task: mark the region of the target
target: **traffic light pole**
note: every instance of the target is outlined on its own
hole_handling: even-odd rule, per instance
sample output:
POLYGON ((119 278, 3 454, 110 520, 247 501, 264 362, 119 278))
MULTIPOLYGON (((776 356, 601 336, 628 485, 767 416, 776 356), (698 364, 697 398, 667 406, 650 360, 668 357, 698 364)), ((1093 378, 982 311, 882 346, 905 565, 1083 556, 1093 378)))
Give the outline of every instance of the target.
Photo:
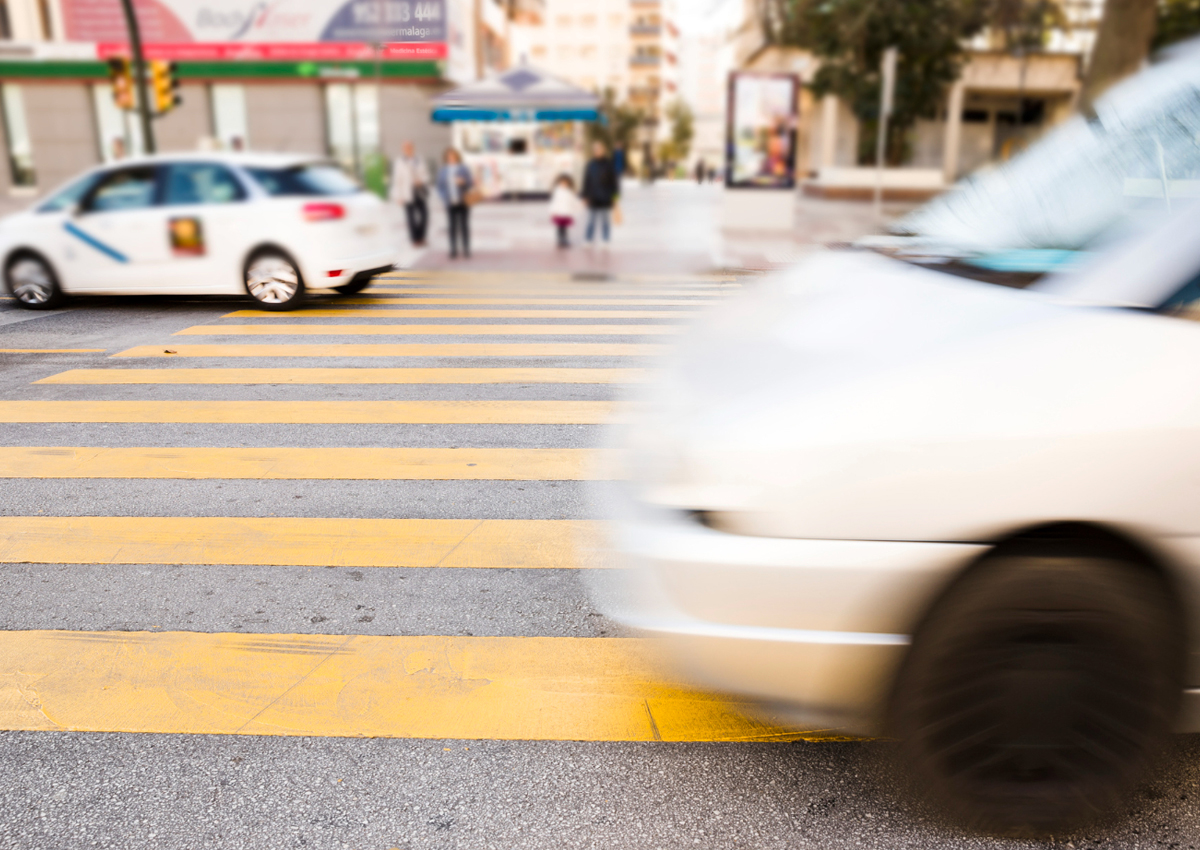
POLYGON ((152 154, 156 149, 153 131, 147 85, 147 69, 142 47, 138 22, 132 0, 121 0, 129 34, 134 81, 136 88, 138 111, 145 152, 152 154))

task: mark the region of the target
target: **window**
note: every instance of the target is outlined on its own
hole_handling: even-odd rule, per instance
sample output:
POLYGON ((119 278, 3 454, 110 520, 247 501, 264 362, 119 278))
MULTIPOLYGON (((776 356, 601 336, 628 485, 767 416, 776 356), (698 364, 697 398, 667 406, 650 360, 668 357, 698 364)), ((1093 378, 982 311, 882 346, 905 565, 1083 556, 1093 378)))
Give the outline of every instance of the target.
POLYGON ((255 180, 270 196, 329 196, 350 194, 359 191, 359 185, 338 167, 325 163, 315 163, 279 169, 261 168, 252 168, 246 169, 255 180))
POLYGON ((7 83, 0 86, 0 100, 2 104, 4 130, 8 140, 9 160, 12 184, 21 187, 31 187, 36 185, 36 176, 33 160, 32 144, 28 127, 21 87, 16 84, 7 83))
POLYGON ((43 202, 36 210, 40 213, 59 212, 65 210, 78 202, 95 184, 102 174, 92 173, 70 184, 43 202))
POLYGON ((580 27, 589 28, 595 27, 597 20, 596 14, 587 14, 580 17, 580 27))
POLYGON ((595 45, 589 45, 581 46, 580 53, 581 58, 586 61, 591 61, 595 59, 596 53, 596 49, 595 45))
POLYGON ((610 14, 608 20, 610 28, 617 29, 623 29, 625 20, 623 15, 619 14, 610 14))
POLYGON ((155 169, 151 167, 138 167, 118 170, 104 176, 83 204, 85 210, 91 212, 121 211, 146 208, 154 205, 156 181, 155 169))
POLYGON ((362 174, 367 158, 378 156, 380 140, 378 96, 377 87, 372 84, 337 83, 326 85, 326 110, 328 151, 346 170, 356 174, 362 174))
POLYGON ((559 15, 556 19, 556 26, 560 28, 569 28, 572 23, 572 19, 570 15, 559 15))
POLYGON ((210 163, 178 163, 168 166, 167 172, 164 202, 169 205, 192 204, 218 204, 242 200, 245 196, 245 191, 234 175, 225 167, 210 163))
POLYGON ((11 40, 12 34, 8 4, 7 0, 0 0, 0 40, 11 40))
POLYGON ((135 116, 118 108, 113 101, 111 85, 106 83, 93 85, 93 99, 98 137, 100 159, 105 163, 112 163, 131 155, 141 155, 144 150, 140 125, 135 116))
POLYGON ((247 114, 244 87, 239 84, 213 84, 210 91, 212 116, 215 136, 224 149, 235 151, 243 150, 248 147, 247 114))
POLYGON ((37 6, 38 16, 42 39, 46 41, 50 41, 54 39, 53 26, 53 21, 48 0, 37 0, 37 6))

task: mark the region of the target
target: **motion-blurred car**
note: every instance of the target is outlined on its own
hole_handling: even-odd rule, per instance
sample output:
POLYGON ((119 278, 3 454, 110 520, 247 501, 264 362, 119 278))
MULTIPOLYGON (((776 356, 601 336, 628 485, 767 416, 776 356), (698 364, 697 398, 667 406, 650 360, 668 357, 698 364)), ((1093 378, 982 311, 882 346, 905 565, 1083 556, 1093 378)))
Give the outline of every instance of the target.
POLYGON ((32 309, 54 308, 72 294, 130 294, 247 295, 267 310, 292 309, 303 300, 306 288, 331 288, 346 294, 364 290, 373 276, 394 266, 402 238, 397 210, 362 188, 333 163, 292 155, 199 153, 141 158, 91 170, 31 209, 0 220, 0 250, 6 287, 20 306, 32 309))
POLYGON ((1065 157, 1062 136, 1030 151, 1008 174, 986 177, 1002 196, 952 196, 914 218, 943 225, 922 251, 829 251, 748 289, 694 326, 641 397, 640 411, 624 438, 630 481, 617 486, 612 544, 630 569, 606 574, 618 584, 598 591, 601 604, 619 620, 660 637, 680 665, 708 687, 749 697, 809 728, 897 736, 918 783, 964 820, 991 831, 1058 831, 1117 805, 1143 774, 1169 730, 1200 731, 1200 324, 1200 208, 1184 200, 1200 183, 1200 65, 1164 80, 1161 69, 1113 94, 1090 123, 1079 119, 1060 132, 1069 139, 1108 134, 1063 167, 1074 179, 1043 179, 1027 192, 1014 179, 1058 174, 1041 156, 1065 157), (1074 258, 1024 290, 966 279, 967 260, 1051 249, 1074 258), (985 201, 1016 216, 980 233, 966 226, 985 201), (947 236, 959 225, 976 246, 947 236), (1041 240, 1038 234, 1070 232, 1078 238, 1041 240), (1143 172, 1158 173, 1158 195, 1143 172), (994 230, 1018 235, 998 243, 994 230))

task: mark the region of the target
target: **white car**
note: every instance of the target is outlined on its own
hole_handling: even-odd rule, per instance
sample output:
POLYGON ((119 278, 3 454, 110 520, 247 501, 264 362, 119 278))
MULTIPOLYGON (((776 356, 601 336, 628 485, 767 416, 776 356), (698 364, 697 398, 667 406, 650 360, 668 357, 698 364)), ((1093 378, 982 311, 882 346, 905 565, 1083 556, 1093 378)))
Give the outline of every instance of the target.
MULTIPOLYGON (((628 482, 617 486, 612 544, 628 569, 597 574, 597 600, 615 618, 660 638, 680 667, 710 688, 751 698, 806 728, 898 737, 918 784, 966 821, 992 831, 1058 832, 1122 801, 1170 729, 1200 733, 1200 322, 1200 208, 1186 203, 1200 169, 1200 75, 1193 69, 1157 106, 1122 124, 1137 83, 1113 94, 1087 132, 1106 134, 1121 156, 1096 158, 1075 172, 1086 187, 1060 180, 1030 192, 1028 217, 995 227, 1072 225, 1037 216, 1074 198, 1113 200, 1110 217, 1091 220, 1072 262, 1024 290, 966 279, 964 268, 1003 254, 1064 250, 1031 237, 934 258, 927 238, 917 263, 867 250, 825 251, 787 272, 758 282, 694 326, 640 400, 640 412, 619 442, 627 450, 628 482), (1161 181, 1157 198, 1140 170, 1145 149, 1161 181)), ((992 184, 1016 194, 1021 174, 1047 173, 1037 148, 992 184)), ((956 222, 987 206, 978 196, 944 200, 956 222)))
POLYGON ((0 220, 0 254, 6 287, 20 305, 32 309, 54 308, 72 294, 128 294, 247 295, 268 310, 287 310, 299 305, 307 289, 332 288, 346 294, 363 290, 374 276, 396 264, 403 237, 398 211, 358 185, 333 163, 292 155, 197 153, 138 158, 91 170, 30 209, 0 220))

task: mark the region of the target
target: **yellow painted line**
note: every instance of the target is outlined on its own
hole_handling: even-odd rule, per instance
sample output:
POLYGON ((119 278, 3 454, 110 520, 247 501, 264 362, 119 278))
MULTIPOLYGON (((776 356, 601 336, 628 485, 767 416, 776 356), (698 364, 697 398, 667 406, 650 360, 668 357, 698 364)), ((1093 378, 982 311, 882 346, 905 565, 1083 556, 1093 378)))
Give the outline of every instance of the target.
POLYGON ((667 348, 660 344, 593 343, 469 343, 413 344, 221 344, 197 345, 173 343, 167 346, 136 346, 111 356, 117 358, 204 357, 472 357, 649 356, 662 354, 667 348))
POLYGON ((447 448, 367 448, 363 447, 319 448, 174 447, 166 448, 120 447, 0 447, 0 478, 270 479, 445 480, 602 480, 598 453, 581 449, 447 448))
POLYGON ((12 349, 0 349, 0 353, 27 353, 31 354, 68 353, 104 353, 106 349, 91 348, 83 349, 22 349, 14 348, 12 349))
POLYGON ((463 296, 540 297, 566 297, 575 294, 585 297, 595 297, 601 294, 610 297, 638 297, 669 298, 690 297, 711 302, 723 298, 740 287, 726 287, 719 289, 697 289, 685 288, 649 289, 609 288, 605 285, 586 285, 591 289, 571 288, 555 288, 511 290, 506 288, 495 288, 433 287, 421 288, 394 286, 373 286, 367 292, 391 295, 407 295, 431 297, 463 296))
POLYGON ((369 319, 381 318, 512 318, 547 319, 573 319, 580 318, 603 319, 623 318, 628 319, 668 319, 694 316, 696 311, 670 310, 546 310, 524 309, 511 310, 493 309, 476 310, 396 309, 363 309, 315 308, 287 314, 249 309, 236 311, 226 314, 221 318, 324 318, 345 317, 369 319))
POLYGON ((131 423, 335 424, 601 424, 610 420, 613 408, 609 402, 585 401, 283 401, 181 401, 71 400, 9 401, 0 401, 0 422, 15 423, 91 422, 131 423))
POLYGON ((646 379, 647 370, 638 368, 494 368, 266 368, 78 369, 68 370, 33 382, 39 384, 105 385, 116 384, 237 384, 481 384, 504 383, 527 384, 551 384, 568 383, 593 384, 636 383, 646 379))
POLYGON ((651 640, 631 638, 368 636, 162 632, 11 631, 0 633, 0 729, 197 734, 458 739, 629 741, 774 741, 830 738, 828 734, 783 728, 749 718, 744 707, 689 689, 680 677, 664 672, 660 646, 651 640))
MULTIPOLYGON (((335 303, 341 305, 370 305, 387 306, 410 305, 439 305, 443 306, 462 305, 531 306, 592 306, 675 307, 682 306, 705 307, 713 302, 682 299, 588 298, 557 298, 553 297, 529 298, 462 297, 458 298, 392 296, 388 295, 371 296, 368 292, 362 296, 351 298, 338 298, 335 303)), ((302 310, 299 315, 306 314, 302 310)))
POLYGON ((417 335, 426 336, 449 335, 495 335, 510 336, 533 335, 622 335, 634 336, 674 334, 681 330, 680 326, 638 324, 610 325, 486 324, 329 324, 323 325, 289 324, 198 325, 178 331, 174 335, 233 336, 276 335, 417 335))
POLYGON ((599 522, 536 520, 176 517, 84 517, 0 516, 0 563, 111 563, 263 566, 462 568, 483 569, 575 569, 604 567, 610 565, 599 543, 599 522))

